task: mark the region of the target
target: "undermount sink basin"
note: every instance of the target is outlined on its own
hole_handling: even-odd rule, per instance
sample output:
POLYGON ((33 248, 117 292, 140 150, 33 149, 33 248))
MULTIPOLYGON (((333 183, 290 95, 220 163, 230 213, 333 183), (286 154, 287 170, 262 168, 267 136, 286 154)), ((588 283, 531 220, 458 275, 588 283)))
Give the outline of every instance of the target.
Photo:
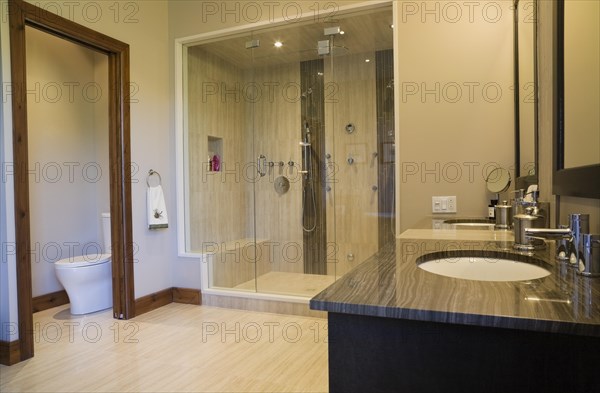
POLYGON ((548 276, 552 273, 543 267, 546 263, 536 258, 514 254, 477 251, 471 250, 467 251, 452 251, 427 254, 421 257, 417 261, 419 268, 434 274, 455 278, 480 281, 524 281, 538 279, 548 276), (523 259, 528 261, 519 260, 523 259))

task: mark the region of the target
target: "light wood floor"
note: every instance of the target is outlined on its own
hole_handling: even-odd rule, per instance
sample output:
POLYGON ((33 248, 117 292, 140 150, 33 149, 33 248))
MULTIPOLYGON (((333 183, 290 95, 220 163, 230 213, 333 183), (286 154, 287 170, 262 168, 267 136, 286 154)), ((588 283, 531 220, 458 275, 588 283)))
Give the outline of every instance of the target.
POLYGON ((280 294, 309 297, 313 297, 326 288, 335 282, 335 277, 330 275, 320 275, 272 271, 259 276, 256 281, 253 279, 238 285, 234 289, 257 291, 263 293, 280 294))
POLYGON ((117 321, 111 318, 110 310, 81 317, 71 317, 67 305, 34 314, 36 333, 35 357, 10 367, 0 365, 0 392, 7 392, 280 392, 324 392, 328 388, 327 362, 326 319, 223 309, 174 303, 128 321, 117 321))

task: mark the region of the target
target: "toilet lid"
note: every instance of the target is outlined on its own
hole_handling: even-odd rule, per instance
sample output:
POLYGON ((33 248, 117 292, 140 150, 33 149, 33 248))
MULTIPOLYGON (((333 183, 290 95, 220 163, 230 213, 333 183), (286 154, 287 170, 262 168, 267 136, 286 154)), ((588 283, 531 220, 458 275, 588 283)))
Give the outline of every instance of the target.
POLYGON ((55 268, 68 268, 87 267, 109 262, 112 254, 94 254, 92 255, 85 255, 74 257, 66 258, 55 262, 55 268))

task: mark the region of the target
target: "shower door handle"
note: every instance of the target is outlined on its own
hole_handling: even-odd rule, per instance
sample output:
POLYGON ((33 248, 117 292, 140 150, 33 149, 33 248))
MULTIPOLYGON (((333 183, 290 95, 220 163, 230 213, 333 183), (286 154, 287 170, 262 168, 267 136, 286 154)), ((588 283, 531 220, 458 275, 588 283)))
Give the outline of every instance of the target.
POLYGON ((257 165, 258 175, 259 173, 260 177, 264 177, 266 174, 266 167, 267 163, 266 162, 266 158, 264 155, 260 155, 257 159, 257 165))

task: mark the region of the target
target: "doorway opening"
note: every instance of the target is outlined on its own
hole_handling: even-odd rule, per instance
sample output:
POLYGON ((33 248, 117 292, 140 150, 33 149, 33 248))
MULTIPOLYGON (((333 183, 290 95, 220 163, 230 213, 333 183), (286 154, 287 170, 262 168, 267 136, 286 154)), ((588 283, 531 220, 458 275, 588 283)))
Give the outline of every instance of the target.
POLYGON ((85 47, 108 57, 108 111, 109 193, 111 222, 113 317, 121 319, 129 319, 135 315, 133 276, 133 250, 131 204, 130 116, 129 101, 129 45, 68 20, 21 0, 9 0, 9 9, 12 98, 15 222, 19 335, 19 358, 24 361, 34 355, 34 334, 32 301, 31 246, 31 216, 29 175, 30 171, 29 154, 29 134, 27 109, 26 26, 85 47))

